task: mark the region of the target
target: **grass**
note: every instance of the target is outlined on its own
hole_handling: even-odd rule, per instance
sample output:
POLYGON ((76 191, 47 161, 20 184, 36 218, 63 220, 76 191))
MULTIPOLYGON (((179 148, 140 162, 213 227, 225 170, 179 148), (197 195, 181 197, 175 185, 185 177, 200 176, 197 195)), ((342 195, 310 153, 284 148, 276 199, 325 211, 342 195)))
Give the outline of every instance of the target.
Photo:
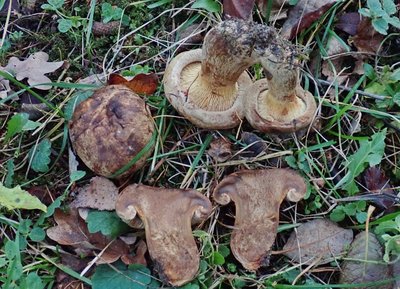
MULTIPOLYGON (((23 58, 37 51, 47 51, 52 61, 68 61, 67 65, 52 75, 52 90, 44 92, 29 86, 0 71, 0 76, 9 79, 15 92, 0 101, 0 181, 11 187, 19 185, 27 191, 40 191, 39 196, 51 209, 47 214, 34 211, 0 209, 0 238, 3 242, 0 251, 0 282, 4 288, 23 288, 28 279, 39 288, 53 288, 59 283, 60 271, 73 278, 71 282, 81 286, 92 285, 91 275, 95 266, 91 262, 93 257, 78 256, 70 246, 61 246, 44 236, 40 238, 29 233, 34 229, 39 235, 54 224, 53 209, 57 207, 65 209, 72 200, 77 189, 88 183, 93 174, 80 163, 79 170, 85 170, 87 175, 71 180, 70 170, 75 170, 69 144, 66 111, 69 101, 86 89, 93 90, 97 85, 79 84, 78 80, 93 74, 105 75, 111 72, 128 73, 141 66, 157 73, 161 78, 166 65, 186 39, 174 39, 191 23, 204 23, 211 27, 221 19, 221 15, 201 9, 192 9, 188 1, 155 1, 115 2, 131 20, 129 27, 121 25, 115 34, 95 37, 92 32, 93 22, 101 20, 100 5, 93 0, 76 13, 77 3, 66 3, 62 8, 65 15, 78 15, 88 23, 65 33, 58 33, 52 11, 45 13, 39 8, 41 17, 30 26, 19 22, 8 12, 6 17, 11 19, 3 29, 3 44, 7 38, 11 47, 0 50, 0 64, 4 67, 11 56, 23 58), (40 125, 30 131, 22 131, 6 141, 5 135, 10 118, 21 109, 21 102, 14 99, 29 94, 34 96, 48 107, 36 121, 40 125), (49 139, 51 143, 49 169, 38 174, 31 169, 32 161, 28 152, 44 139, 49 139), (83 269, 64 265, 61 257, 69 254, 86 263, 83 269), (21 30, 25 36, 12 41, 8 35, 21 30)), ((282 204, 280 233, 272 250, 279 251, 287 240, 292 228, 305 221, 323 216, 327 218, 337 204, 336 200, 350 196, 349 192, 336 185, 346 173, 346 160, 360 149, 361 142, 370 140, 372 135, 387 128, 385 151, 379 166, 389 179, 391 188, 398 192, 400 182, 399 151, 399 136, 400 118, 398 104, 388 109, 379 107, 373 93, 367 93, 366 88, 374 81, 363 75, 344 89, 335 81, 324 87, 318 83, 322 77, 319 70, 324 60, 331 61, 326 53, 328 40, 334 30, 337 17, 344 12, 357 12, 357 5, 339 1, 297 37, 296 43, 318 56, 304 62, 302 82, 316 97, 318 108, 316 129, 310 129, 302 135, 273 136, 256 132, 246 123, 229 131, 208 131, 197 128, 177 114, 164 97, 161 84, 156 94, 146 99, 154 117, 156 129, 152 139, 156 147, 144 167, 129 181, 155 186, 181 188, 194 188, 210 198, 215 184, 228 174, 241 169, 258 169, 291 166, 302 174, 308 182, 308 194, 306 199, 297 205, 286 203, 282 204), (217 138, 225 138, 232 143, 232 157, 226 162, 218 163, 207 154, 210 142, 217 138), (253 144, 246 144, 241 138, 242 132, 251 132, 260 137, 267 149, 255 156, 253 144)), ((215 205, 210 218, 195 229, 195 234, 201 253, 201 263, 199 275, 189 288, 355 288, 362 284, 338 284, 339 266, 333 263, 322 266, 307 267, 292 263, 280 254, 272 254, 270 267, 262 268, 257 274, 246 272, 229 252, 225 255, 234 218, 234 207, 219 207, 215 205)), ((372 64, 379 79, 385 67, 398 68, 400 55, 367 55, 364 61, 372 64)), ((370 219, 371 229, 383 222, 393 220, 399 213, 389 213, 381 210, 370 219)), ((365 223, 360 223, 353 217, 347 217, 340 225, 353 228, 356 232, 365 230, 365 223)), ((362 193, 368 191, 361 175, 355 180, 362 193)), ((390 38, 399 35, 393 29, 382 46, 390 45, 390 38)), ((337 80, 344 72, 335 69, 333 79, 337 80)), ((376 287, 389 280, 368 284, 376 287)), ((350 50, 353 55, 361 54, 350 50)), ((336 69, 334 62, 329 65, 336 69)))

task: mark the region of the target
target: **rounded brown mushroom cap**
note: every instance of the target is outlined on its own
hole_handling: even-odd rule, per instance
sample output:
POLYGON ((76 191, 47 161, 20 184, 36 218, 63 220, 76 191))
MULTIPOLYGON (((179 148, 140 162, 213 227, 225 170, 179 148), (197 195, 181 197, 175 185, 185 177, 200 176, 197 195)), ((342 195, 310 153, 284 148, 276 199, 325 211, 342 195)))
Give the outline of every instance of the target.
POLYGON ((279 222, 279 210, 281 202, 286 198, 291 201, 298 201, 303 198, 306 192, 306 185, 304 179, 298 174, 292 170, 286 169, 267 169, 265 170, 245 170, 234 173, 228 176, 221 181, 214 190, 213 194, 215 201, 223 205, 227 204, 232 200, 235 202, 236 210, 235 222, 230 244, 234 256, 247 270, 256 270, 267 262, 270 249, 275 239, 279 222))
MULTIPOLYGON (((154 129, 153 119, 144 101, 130 89, 122 85, 110 85, 96 90, 93 96, 78 105, 69 126, 70 136, 72 145, 77 154, 88 167, 97 174, 108 177, 112 175, 129 163, 141 150, 148 146, 151 140, 154 129)), ((140 169, 144 164, 146 159, 150 154, 152 150, 152 145, 149 150, 145 153, 131 166, 129 170, 122 175, 117 177, 125 176, 140 169)))
POLYGON ((209 129, 227 129, 237 126, 243 118, 243 109, 241 96, 252 83, 247 71, 242 73, 234 85, 213 88, 206 83, 208 82, 196 81, 199 76, 201 68, 202 52, 201 48, 194 50, 181 53, 170 62, 164 74, 164 89, 166 97, 175 109, 182 115, 196 126, 209 129), (228 98, 229 107, 226 109, 226 103, 219 104, 219 101, 228 98), (206 100, 196 103, 191 100, 192 98, 206 100))
POLYGON ((282 101, 273 97, 268 88, 268 82, 266 79, 262 79, 255 82, 250 88, 248 92, 248 99, 246 100, 245 111, 246 118, 252 127, 262 132, 281 133, 285 133, 294 132, 308 127, 312 122, 315 116, 316 108, 316 103, 313 95, 309 92, 305 90, 299 85, 296 86, 295 93, 288 102, 288 100, 282 101))
POLYGON ((137 184, 129 186, 122 191, 116 202, 116 213, 126 222, 135 219, 137 214, 143 222, 145 227, 146 237, 147 244, 150 256, 155 264, 155 268, 158 272, 163 282, 176 286, 180 286, 194 279, 197 273, 199 267, 200 257, 191 229, 191 221, 194 216, 196 220, 207 218, 211 211, 212 207, 210 201, 206 197, 194 190, 169 189, 157 188, 137 184))

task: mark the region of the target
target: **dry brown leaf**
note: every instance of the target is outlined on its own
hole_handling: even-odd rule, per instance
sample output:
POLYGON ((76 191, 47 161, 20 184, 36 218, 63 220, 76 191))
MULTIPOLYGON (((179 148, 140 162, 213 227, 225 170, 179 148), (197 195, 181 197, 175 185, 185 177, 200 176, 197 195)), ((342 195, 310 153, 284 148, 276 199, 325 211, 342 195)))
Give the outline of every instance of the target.
MULTIPOLYGON (((61 270, 57 270, 56 277, 56 282, 54 288, 61 289, 65 289, 88 288, 90 287, 85 286, 83 282, 74 278, 68 274, 61 270)), ((75 256, 70 254, 65 254, 61 253, 61 264, 77 272, 81 272, 88 265, 89 261, 75 256)))
POLYGON ((36 52, 28 57, 28 59, 21 61, 15 57, 11 57, 5 69, 9 72, 15 75, 16 79, 20 81, 28 77, 28 84, 32 86, 36 84, 35 88, 43 90, 49 90, 51 87, 51 85, 36 85, 39 84, 46 83, 50 83, 51 81, 45 74, 53 72, 62 66, 64 62, 63 61, 55 62, 48 62, 49 57, 47 53, 43 52, 36 52))
POLYGON ((396 204, 395 200, 396 192, 392 188, 390 181, 385 175, 384 171, 382 169, 375 167, 370 167, 363 173, 366 187, 368 191, 374 194, 369 200, 373 202, 373 203, 381 208, 386 209, 392 208, 396 204))
POLYGON ((333 257, 339 257, 351 242, 353 238, 353 231, 350 229, 346 229, 340 228, 337 224, 326 219, 316 219, 300 225, 295 232, 293 231, 283 249, 285 255, 298 263, 310 263, 321 258, 318 262, 318 264, 322 264, 330 262, 333 257))
POLYGON ((337 0, 300 0, 295 6, 295 7, 290 10, 289 15, 284 24, 281 32, 284 37, 288 39, 293 39, 298 33, 304 29, 308 28, 311 24, 322 16, 337 0))
MULTIPOLYGON (((341 267, 340 284, 349 284, 364 283, 384 280, 390 278, 389 266, 378 262, 382 262, 383 258, 382 248, 378 240, 375 235, 371 233, 361 232, 356 236, 351 244, 347 257, 342 263, 341 267)), ((391 284, 381 285, 381 286, 376 285, 372 288, 381 289, 387 289, 391 288, 391 284)), ((358 289, 371 288, 369 285, 365 287, 357 287, 358 289)))
POLYGON ((227 18, 238 18, 247 20, 251 19, 252 13, 253 8, 255 3, 255 0, 224 0, 223 3, 223 8, 224 16, 227 18))
POLYGON ((82 255, 98 255, 100 251, 107 247, 107 248, 102 254, 97 262, 98 264, 115 262, 117 260, 123 255, 129 254, 129 247, 122 241, 117 239, 113 240, 99 233, 89 233, 86 223, 80 218, 76 209, 72 209, 68 212, 64 212, 58 209, 55 212, 54 216, 57 226, 48 229, 47 232, 48 237, 53 240, 62 245, 66 245, 74 247, 77 254, 82 255))
POLYGON ((355 12, 351 12, 349 13, 345 13, 339 17, 338 21, 335 26, 336 28, 341 30, 349 34, 350 35, 355 35, 357 32, 357 28, 361 20, 361 17, 359 13, 355 12))
POLYGON ((180 31, 179 32, 177 41, 180 40, 185 42, 181 43, 177 49, 176 53, 179 53, 193 48, 193 45, 200 44, 202 43, 207 30, 207 24, 202 22, 203 23, 196 23, 189 26, 180 31))
POLYGON ((118 194, 118 189, 113 182, 106 178, 102 177, 93 177, 88 185, 80 189, 78 194, 71 206, 78 208, 90 208, 100 210, 108 210, 110 211, 115 209, 115 204, 118 194))
POLYGON ((255 134, 253 133, 247 132, 243 132, 241 135, 241 141, 247 145, 250 146, 245 150, 252 153, 251 156, 256 156, 262 153, 267 151, 268 147, 264 140, 255 134))
POLYGON ((130 81, 121 76, 114 73, 110 75, 108 82, 109 85, 119 84, 123 84, 129 88, 134 92, 139 94, 150 95, 154 93, 157 89, 158 83, 159 81, 157 75, 154 73, 143 74, 143 73, 135 75, 130 81))
POLYGON ((357 34, 353 37, 351 39, 359 52, 373 53, 377 53, 382 42, 385 36, 376 31, 372 26, 370 20, 366 18, 362 18, 362 19, 357 28, 357 34))
MULTIPOLYGON (((349 68, 344 65, 344 57, 337 57, 329 59, 331 61, 325 60, 322 65, 322 74, 326 76, 328 81, 336 80, 339 84, 343 82, 348 78, 349 72, 348 73, 349 68), (340 73, 340 76, 337 75, 340 73)), ((330 37, 328 41, 326 50, 327 56, 333 56, 341 54, 346 52, 346 48, 342 44, 336 37, 330 37)))
POLYGON ((231 143, 224 138, 219 137, 221 138, 214 139, 210 144, 210 149, 206 152, 217 162, 224 162, 229 159, 232 155, 231 143))
POLYGON ((126 264, 128 265, 133 264, 141 264, 145 266, 147 266, 147 262, 145 256, 145 255, 147 251, 147 247, 146 243, 142 240, 140 240, 137 245, 136 248, 136 253, 134 256, 129 254, 130 255, 125 255, 121 256, 121 260, 126 264))

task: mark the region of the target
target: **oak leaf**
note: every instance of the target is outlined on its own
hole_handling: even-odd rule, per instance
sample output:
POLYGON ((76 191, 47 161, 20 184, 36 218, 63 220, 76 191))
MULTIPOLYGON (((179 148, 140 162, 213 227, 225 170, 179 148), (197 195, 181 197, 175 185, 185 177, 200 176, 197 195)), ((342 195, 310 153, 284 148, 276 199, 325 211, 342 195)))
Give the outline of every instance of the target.
POLYGON ((15 57, 11 57, 5 69, 16 77, 16 79, 20 81, 26 78, 28 79, 28 84, 38 89, 45 90, 49 90, 51 87, 51 85, 37 85, 40 84, 47 83, 51 83, 51 81, 45 74, 53 72, 62 66, 64 62, 63 61, 55 62, 48 62, 49 57, 47 53, 43 52, 37 52, 30 55, 27 60, 22 61, 15 57))
POLYGON ((317 260, 319 264, 327 263, 342 254, 353 239, 353 231, 350 229, 346 229, 340 228, 337 224, 326 219, 316 219, 300 225, 296 231, 291 234, 283 249, 285 255, 299 263, 310 263, 317 260))
POLYGON ((135 93, 147 95, 151 95, 157 90, 158 82, 158 76, 154 73, 149 73, 147 74, 141 73, 136 75, 130 80, 125 79, 125 78, 117 74, 111 74, 108 83, 109 85, 120 84, 124 85, 131 89, 135 93))

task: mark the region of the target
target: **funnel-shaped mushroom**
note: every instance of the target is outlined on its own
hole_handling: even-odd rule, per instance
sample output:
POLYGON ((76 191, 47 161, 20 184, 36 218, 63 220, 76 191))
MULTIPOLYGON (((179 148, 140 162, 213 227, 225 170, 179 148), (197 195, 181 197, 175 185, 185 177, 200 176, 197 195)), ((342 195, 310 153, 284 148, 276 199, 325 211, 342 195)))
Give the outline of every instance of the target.
POLYGON ((287 59, 283 56, 277 58, 275 55, 260 59, 265 71, 267 78, 256 81, 250 88, 248 93, 249 97, 246 101, 245 110, 246 118, 253 127, 263 132, 269 132, 281 133, 293 132, 305 128, 312 122, 316 109, 316 104, 312 94, 301 87, 298 80, 298 70, 291 59, 287 59))
POLYGON ((302 177, 292 170, 284 169, 270 169, 266 170, 245 170, 234 173, 224 178, 221 182, 215 189, 213 193, 214 198, 219 204, 226 205, 232 200, 235 202, 236 210, 235 222, 230 244, 233 254, 238 261, 248 270, 255 270, 266 263, 270 249, 276 237, 279 220, 279 212, 280 204, 285 198, 290 201, 296 202, 303 198, 306 192, 306 184, 302 177))
POLYGON ((223 129, 235 127, 243 117, 243 96, 248 94, 248 89, 252 82, 245 70, 258 61, 260 56, 269 55, 275 50, 285 49, 281 46, 287 42, 277 41, 277 35, 275 30, 267 26, 236 19, 222 22, 207 33, 202 49, 195 50, 181 53, 170 62, 164 74, 164 87, 166 96, 170 102, 180 113, 197 126, 212 129, 223 129))
POLYGON ((194 190, 164 189, 135 184, 129 186, 122 191, 116 202, 116 212, 124 221, 128 222, 136 218, 137 213, 144 224, 147 244, 150 256, 155 264, 155 268, 164 282, 176 286, 180 286, 188 282, 194 278, 198 270, 199 264, 199 254, 191 229, 191 224, 192 218, 197 220, 206 218, 211 212, 212 207, 209 199, 194 190))

